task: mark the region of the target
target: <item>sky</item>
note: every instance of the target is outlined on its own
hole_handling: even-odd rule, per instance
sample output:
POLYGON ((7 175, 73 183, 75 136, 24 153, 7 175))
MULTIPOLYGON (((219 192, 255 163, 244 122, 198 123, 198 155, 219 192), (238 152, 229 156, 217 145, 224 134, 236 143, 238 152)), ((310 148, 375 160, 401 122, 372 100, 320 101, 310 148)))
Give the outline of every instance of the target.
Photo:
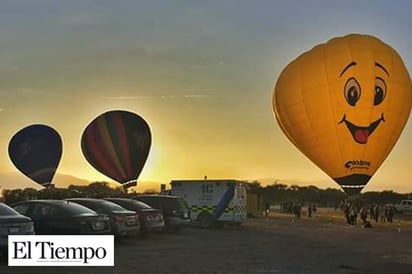
MULTIPOLYGON (((408 68, 412 70, 410 1, 269 1, 219 0, 213 1, 134 1, 76 0, 66 1, 44 0, 0 0, 0 172, 12 172, 16 171, 8 156, 8 142, 17 131, 31 124, 45 124, 57 129, 63 140, 63 155, 58 168, 58 172, 93 181, 110 180, 88 164, 81 152, 80 143, 81 134, 89 122, 105 111, 119 109, 135 112, 147 121, 152 131, 152 147, 147 162, 138 179, 144 181, 167 183, 174 179, 227 178, 273 182, 306 182, 322 188, 339 186, 293 146, 281 131, 274 118, 272 107, 273 88, 280 73, 287 64, 302 53, 332 38, 352 33, 362 33, 376 36, 397 50, 408 68)), ((407 152, 412 144, 412 125, 410 119, 396 146, 366 187, 366 191, 389 189, 400 192, 412 192, 412 173, 407 171, 412 162, 407 152)))

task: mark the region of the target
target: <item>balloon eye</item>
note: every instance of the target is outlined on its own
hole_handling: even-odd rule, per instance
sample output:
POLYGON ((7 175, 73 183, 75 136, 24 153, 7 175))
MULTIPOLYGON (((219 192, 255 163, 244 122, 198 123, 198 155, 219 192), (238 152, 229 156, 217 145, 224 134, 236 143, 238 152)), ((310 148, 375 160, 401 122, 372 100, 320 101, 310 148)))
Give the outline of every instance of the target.
POLYGON ((345 85, 344 92, 345 98, 348 103, 352 106, 355 106, 357 101, 359 100, 361 93, 361 89, 359 84, 356 80, 355 78, 351 78, 349 79, 348 79, 345 85))
POLYGON ((386 93, 386 86, 385 81, 381 78, 377 77, 375 81, 375 92, 374 101, 374 105, 378 105, 384 100, 386 93))

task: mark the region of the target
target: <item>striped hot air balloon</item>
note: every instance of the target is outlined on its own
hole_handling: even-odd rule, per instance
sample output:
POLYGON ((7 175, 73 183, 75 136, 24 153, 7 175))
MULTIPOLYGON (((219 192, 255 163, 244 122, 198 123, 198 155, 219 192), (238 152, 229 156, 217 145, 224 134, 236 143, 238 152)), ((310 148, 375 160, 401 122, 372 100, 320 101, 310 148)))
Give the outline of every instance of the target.
POLYGON ((82 135, 81 142, 81 146, 83 154, 86 159, 95 169, 119 183, 126 189, 137 185, 137 179, 141 172, 147 159, 151 145, 151 132, 149 127, 145 120, 138 115, 127 111, 116 110, 106 112, 97 117, 87 126, 82 135))

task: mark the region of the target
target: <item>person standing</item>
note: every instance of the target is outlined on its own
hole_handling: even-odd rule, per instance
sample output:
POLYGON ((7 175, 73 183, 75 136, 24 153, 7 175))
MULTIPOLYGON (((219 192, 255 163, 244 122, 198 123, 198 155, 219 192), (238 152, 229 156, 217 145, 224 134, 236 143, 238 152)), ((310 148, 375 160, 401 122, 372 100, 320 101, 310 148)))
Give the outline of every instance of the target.
POLYGON ((380 208, 379 205, 375 204, 374 209, 373 207, 374 212, 375 222, 378 223, 379 219, 380 212, 380 208))
POLYGON ((313 218, 316 216, 317 208, 316 204, 314 202, 311 207, 312 207, 312 214, 313 218))
POLYGON ((311 218, 312 216, 312 206, 313 205, 309 204, 308 209, 308 218, 311 218))
POLYGON ((270 206, 271 206, 269 202, 265 202, 264 206, 265 210, 265 216, 268 220, 270 211, 270 206))

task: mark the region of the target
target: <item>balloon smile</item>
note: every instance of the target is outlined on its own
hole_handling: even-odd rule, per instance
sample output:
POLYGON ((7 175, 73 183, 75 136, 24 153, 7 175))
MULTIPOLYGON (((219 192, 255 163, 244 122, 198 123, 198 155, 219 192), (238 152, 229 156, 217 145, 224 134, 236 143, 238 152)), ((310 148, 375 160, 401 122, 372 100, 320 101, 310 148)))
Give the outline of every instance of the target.
POLYGON ((383 113, 382 113, 380 118, 373 122, 367 127, 365 127, 357 126, 347 120, 346 119, 346 115, 345 113, 342 119, 339 123, 340 124, 344 122, 351 133, 355 141, 360 144, 366 144, 370 135, 371 135, 378 126, 379 125, 381 121, 385 122, 384 116, 383 113))

